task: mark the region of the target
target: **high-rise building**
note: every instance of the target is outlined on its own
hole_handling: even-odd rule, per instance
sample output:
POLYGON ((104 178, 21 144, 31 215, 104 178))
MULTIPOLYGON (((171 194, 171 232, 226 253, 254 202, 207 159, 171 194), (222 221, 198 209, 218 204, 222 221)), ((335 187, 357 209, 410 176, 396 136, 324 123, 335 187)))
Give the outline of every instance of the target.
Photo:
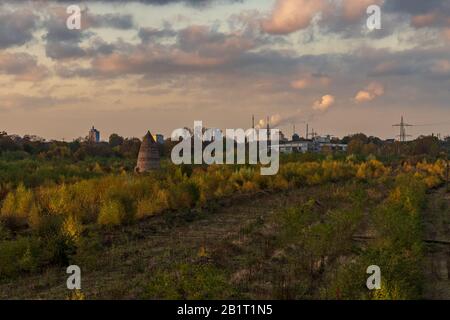
POLYGON ((101 142, 100 141, 100 132, 92 126, 91 130, 89 132, 88 138, 88 142, 95 143, 101 142))
POLYGON ((164 144, 164 136, 161 134, 155 134, 154 133, 153 138, 158 144, 164 144))

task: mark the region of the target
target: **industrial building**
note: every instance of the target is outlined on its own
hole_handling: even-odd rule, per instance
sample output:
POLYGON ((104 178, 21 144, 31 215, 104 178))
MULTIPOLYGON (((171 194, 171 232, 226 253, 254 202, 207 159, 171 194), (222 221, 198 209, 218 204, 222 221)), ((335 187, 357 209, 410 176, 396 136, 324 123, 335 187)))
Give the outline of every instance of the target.
POLYGON ((290 141, 285 141, 287 142, 280 141, 279 149, 280 153, 288 153, 286 154, 293 153, 305 153, 312 150, 310 150, 311 145, 310 141, 298 141, 292 140, 290 141))
POLYGON ((311 139, 305 139, 301 138, 296 134, 294 134, 291 141, 280 141, 279 149, 281 153, 296 153, 317 152, 321 152, 325 150, 336 151, 347 151, 347 144, 337 143, 332 141, 330 136, 323 137, 319 136, 315 136, 311 139))
MULTIPOLYGON (((294 153, 319 152, 327 150, 337 152, 335 151, 340 151, 344 152, 347 151, 347 144, 340 143, 332 139, 330 135, 324 136, 325 137, 320 136, 313 130, 309 133, 309 127, 307 123, 306 128, 306 138, 303 138, 295 132, 295 124, 293 127, 293 134, 291 140, 287 139, 285 134, 280 131, 279 148, 279 152, 287 154, 294 153), (311 139, 309 138, 311 135, 311 139)), ((268 138, 269 140, 271 130, 269 121, 269 117, 267 117, 266 124, 267 126, 268 138)), ((252 128, 255 129, 255 123, 254 116, 252 116, 252 128)))

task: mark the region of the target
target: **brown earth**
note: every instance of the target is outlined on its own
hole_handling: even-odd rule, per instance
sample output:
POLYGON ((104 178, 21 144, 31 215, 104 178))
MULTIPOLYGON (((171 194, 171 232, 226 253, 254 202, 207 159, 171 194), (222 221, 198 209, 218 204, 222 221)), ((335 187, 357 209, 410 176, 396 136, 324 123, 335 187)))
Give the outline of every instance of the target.
POLYGON ((424 264, 424 270, 426 278, 424 296, 425 299, 439 299, 450 300, 450 193, 446 193, 445 187, 430 194, 428 206, 424 213, 424 225, 426 241, 426 251, 424 264))

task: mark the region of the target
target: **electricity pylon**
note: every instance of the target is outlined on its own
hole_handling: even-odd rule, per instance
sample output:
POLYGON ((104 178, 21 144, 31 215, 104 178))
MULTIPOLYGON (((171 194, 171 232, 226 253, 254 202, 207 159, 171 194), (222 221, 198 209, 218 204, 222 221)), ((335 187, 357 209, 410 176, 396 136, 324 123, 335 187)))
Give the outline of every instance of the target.
POLYGON ((405 123, 403 117, 403 115, 401 118, 401 122, 398 124, 393 125, 393 127, 400 127, 400 133, 398 137, 399 137, 400 142, 405 142, 408 136, 409 138, 410 136, 411 135, 407 135, 406 132, 406 127, 412 127, 413 125, 405 123))

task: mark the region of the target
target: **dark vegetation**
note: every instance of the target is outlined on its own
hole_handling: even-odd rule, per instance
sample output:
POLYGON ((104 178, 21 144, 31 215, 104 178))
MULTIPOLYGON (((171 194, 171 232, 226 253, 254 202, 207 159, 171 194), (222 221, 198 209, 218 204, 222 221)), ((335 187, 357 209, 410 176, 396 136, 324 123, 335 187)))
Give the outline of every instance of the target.
POLYGON ((14 293, 20 296, 57 298, 66 297, 64 267, 76 263, 94 277, 108 271, 114 279, 110 285, 93 283, 73 298, 149 298, 210 299, 214 298, 343 299, 411 299, 423 297, 423 255, 421 214, 426 203, 426 192, 441 185, 445 179, 446 167, 442 152, 446 144, 433 137, 424 137, 407 144, 388 144, 360 135, 349 138, 350 154, 293 154, 282 157, 280 171, 276 176, 259 176, 259 168, 250 166, 174 166, 166 160, 171 145, 161 146, 162 170, 137 177, 132 173, 140 141, 112 135, 109 143, 91 144, 80 142, 34 142, 26 138, 15 140, 4 134, 0 138, 0 288, 4 298, 15 298, 14 293), (383 290, 369 292, 365 286, 367 265, 378 264, 383 271, 383 290), (34 279, 47 273, 49 284, 57 281, 62 290, 36 286, 19 294, 21 279, 34 279), (190 226, 204 230, 202 235, 174 240, 171 235, 183 229, 190 235, 190 226), (262 207, 250 201, 262 194, 273 200, 262 207), (220 223, 222 210, 230 211, 226 219, 237 218, 232 224, 220 223), (155 241, 148 247, 148 238, 155 235, 167 240, 155 241), (237 197, 247 197, 248 205, 242 205, 237 197), (137 252, 144 254, 147 249, 150 256, 140 256, 137 252))

